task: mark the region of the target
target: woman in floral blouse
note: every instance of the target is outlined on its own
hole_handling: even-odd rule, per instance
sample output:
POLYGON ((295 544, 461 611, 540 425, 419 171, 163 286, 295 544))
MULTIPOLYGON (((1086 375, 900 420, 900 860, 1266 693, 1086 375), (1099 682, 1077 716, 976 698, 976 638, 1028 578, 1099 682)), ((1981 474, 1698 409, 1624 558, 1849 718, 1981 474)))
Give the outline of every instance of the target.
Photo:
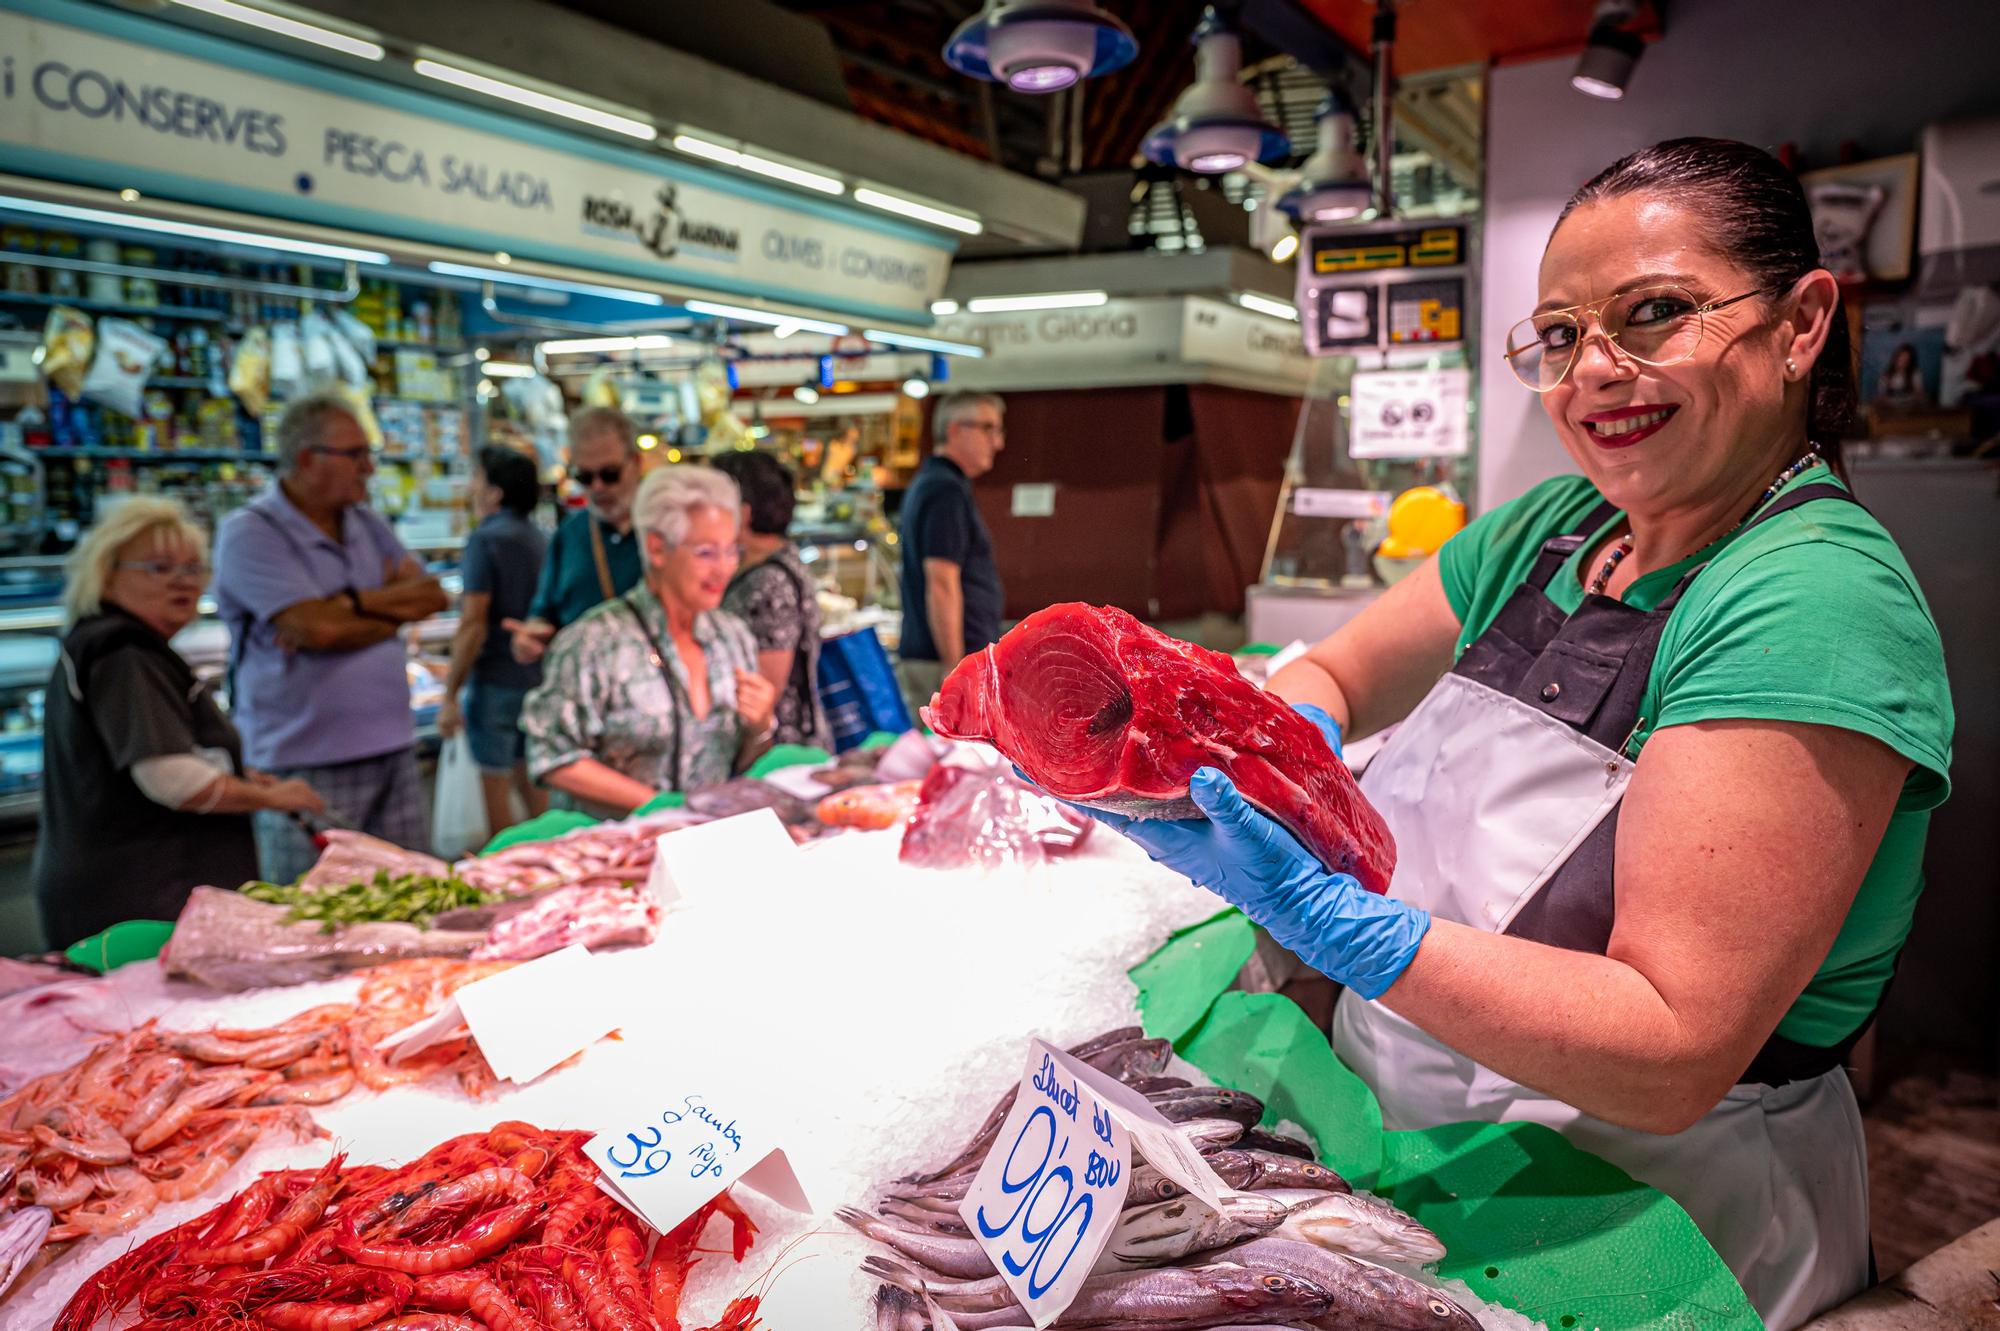
POLYGON ((559 632, 544 662, 544 683, 527 698, 521 717, 532 775, 575 807, 621 815, 665 792, 691 790, 722 782, 745 768, 773 742, 776 688, 757 671, 757 645, 743 621, 718 608, 740 556, 738 487, 727 477, 705 466, 669 466, 648 474, 634 502, 634 526, 643 534, 645 571, 642 585, 597 607, 559 632))

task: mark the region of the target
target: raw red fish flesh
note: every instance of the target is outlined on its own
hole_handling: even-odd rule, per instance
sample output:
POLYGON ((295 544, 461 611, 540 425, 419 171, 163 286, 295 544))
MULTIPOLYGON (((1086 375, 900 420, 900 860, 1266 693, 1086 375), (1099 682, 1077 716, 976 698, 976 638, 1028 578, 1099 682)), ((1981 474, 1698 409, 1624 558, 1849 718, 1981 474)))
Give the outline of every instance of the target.
POLYGON ((1199 818, 1188 792, 1190 778, 1203 765, 1227 772, 1245 798, 1287 827, 1333 871, 1351 874, 1369 891, 1385 892, 1395 864, 1395 847, 1387 827, 1312 721, 1240 676, 1229 657, 1164 635, 1116 608, 1068 602, 1032 614, 991 647, 958 663, 924 713, 930 726, 946 737, 990 742, 1046 790, 1067 800, 1141 818, 1199 818))

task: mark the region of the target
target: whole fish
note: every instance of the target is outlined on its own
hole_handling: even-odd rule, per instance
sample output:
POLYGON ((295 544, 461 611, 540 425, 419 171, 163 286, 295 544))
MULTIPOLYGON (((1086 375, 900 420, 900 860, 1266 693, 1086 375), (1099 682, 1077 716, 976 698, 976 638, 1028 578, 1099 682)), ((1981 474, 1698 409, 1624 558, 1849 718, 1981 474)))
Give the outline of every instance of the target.
POLYGON ((1331 1168, 1311 1160, 1249 1148, 1239 1145, 1236 1150, 1251 1162, 1255 1170, 1251 1179, 1241 1186, 1259 1191, 1286 1188, 1347 1192, 1352 1190, 1347 1181, 1331 1168))
POLYGON ((43 1247, 54 1220, 53 1213, 45 1207, 29 1206, 20 1209, 0 1220, 0 1293, 4 1293, 43 1247))
POLYGON ((1329 1294, 1330 1306, 1303 1319, 1323 1331, 1481 1331, 1478 1322, 1464 1309, 1434 1289, 1393 1270, 1311 1244, 1265 1236, 1210 1254, 1212 1263, 1236 1263, 1250 1270, 1279 1274, 1311 1284, 1329 1294))
POLYGON ((1291 1210, 1283 1203, 1256 1193, 1224 1193, 1219 1211, 1190 1196, 1123 1211, 1099 1259, 1095 1271, 1157 1265, 1271 1232, 1286 1220, 1291 1210))
MULTIPOLYGON (((1305 1324, 1334 1306, 1334 1295, 1310 1278, 1251 1268, 1232 1261, 1192 1267, 1175 1266, 1091 1275, 1054 1325, 1131 1328, 1194 1328, 1270 1324, 1274 1318, 1305 1324)), ((926 1279, 891 1262, 875 1259, 863 1264, 869 1274, 891 1282, 919 1299, 929 1297, 946 1310, 961 1331, 986 1331, 1029 1325, 1027 1316, 997 1279, 958 1286, 926 1279), (996 1285, 1001 1299, 991 1297, 996 1285)), ((906 1331, 907 1321, 883 1323, 877 1323, 906 1331)), ((901 1300, 889 1300, 897 1308, 908 1308, 901 1300)))
POLYGON ((1232 1120, 1215 1118, 1193 1119, 1176 1125, 1187 1139, 1204 1155, 1236 1143, 1245 1135, 1243 1125, 1232 1120))
POLYGON ((1172 1054, 1172 1046, 1167 1040, 1143 1038, 1115 1044, 1079 1057, 1081 1061, 1121 1082, 1128 1082, 1159 1074, 1166 1066, 1172 1054))
POLYGON ((939 1275, 968 1280, 984 1279, 995 1274, 991 1259, 975 1239, 932 1232, 906 1229, 854 1208, 841 1208, 834 1213, 838 1219, 925 1269, 939 1275))
POLYGON ((1251 1127, 1246 1130, 1240 1145, 1247 1148, 1261 1150, 1305 1160, 1316 1160, 1317 1154, 1311 1144, 1287 1134, 1251 1127))
MULTIPOLYGON (((1185 1195, 1185 1189, 1150 1164, 1142 1163, 1134 1166, 1127 1194, 1127 1207, 1169 1200, 1185 1195)), ((1205 1161, 1223 1182, 1232 1189, 1246 1189, 1251 1187, 1259 1172, 1256 1164, 1246 1153, 1227 1148, 1214 1150, 1204 1155, 1205 1161)))
POLYGON ((1182 1078, 1170 1076, 1154 1076, 1140 1078, 1130 1083, 1131 1089, 1149 1097, 1160 1092, 1188 1088, 1193 1084, 1182 1078))
POLYGON ((1446 1249, 1437 1236, 1413 1218, 1387 1202, 1373 1196, 1316 1190, 1282 1189, 1254 1194, 1286 1204, 1287 1215, 1271 1236, 1315 1244, 1370 1261, 1392 1261, 1423 1265, 1443 1259, 1446 1249))
POLYGON ((1241 1123, 1246 1129, 1253 1127, 1263 1118, 1265 1107, 1261 1101, 1248 1093, 1220 1087, 1190 1087, 1183 1089, 1157 1093, 1147 1097, 1154 1108, 1170 1121, 1179 1122, 1201 1118, 1224 1118, 1241 1123))

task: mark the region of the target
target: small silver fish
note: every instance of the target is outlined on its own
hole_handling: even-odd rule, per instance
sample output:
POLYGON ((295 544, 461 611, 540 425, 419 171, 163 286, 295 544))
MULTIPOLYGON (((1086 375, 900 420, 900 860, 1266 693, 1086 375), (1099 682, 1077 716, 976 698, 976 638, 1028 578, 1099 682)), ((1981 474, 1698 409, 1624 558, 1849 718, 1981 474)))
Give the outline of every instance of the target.
POLYGON ((1410 1216, 1377 1197, 1348 1193, 1284 1189, 1261 1192, 1255 1195, 1277 1199, 1289 1209, 1272 1236, 1306 1242, 1368 1260, 1384 1260, 1423 1265, 1443 1259, 1446 1249, 1436 1235, 1410 1216))
POLYGON ((1224 1193, 1222 1210, 1218 1211, 1189 1196, 1123 1211, 1094 1269, 1099 1272, 1162 1264, 1273 1231, 1286 1219, 1290 1210, 1282 1203, 1258 1193, 1224 1193))
POLYGON ((0 1293, 4 1293, 43 1246, 53 1223, 53 1213, 43 1206, 27 1206, 0 1220, 0 1293))

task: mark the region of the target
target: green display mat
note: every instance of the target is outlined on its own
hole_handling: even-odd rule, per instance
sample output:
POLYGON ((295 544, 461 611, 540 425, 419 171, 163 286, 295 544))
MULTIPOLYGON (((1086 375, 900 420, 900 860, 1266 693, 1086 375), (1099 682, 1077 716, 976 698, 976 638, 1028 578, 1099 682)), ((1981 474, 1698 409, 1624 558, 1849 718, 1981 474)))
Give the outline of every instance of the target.
POLYGON ((1290 999, 1227 989, 1256 942, 1252 924, 1233 910, 1178 934, 1132 971, 1144 1025, 1219 1084, 1257 1094, 1268 1106, 1267 1122, 1289 1121, 1305 1127, 1319 1143, 1323 1160, 1355 1183, 1389 1199, 1434 1231, 1449 1250, 1439 1272, 1467 1283, 1480 1297, 1542 1321, 1553 1331, 1760 1330, 1763 1324, 1723 1262, 1677 1203, 1539 1124, 1457 1123, 1420 1131, 1385 1131, 1376 1096, 1332 1052, 1327 1038, 1290 999))

